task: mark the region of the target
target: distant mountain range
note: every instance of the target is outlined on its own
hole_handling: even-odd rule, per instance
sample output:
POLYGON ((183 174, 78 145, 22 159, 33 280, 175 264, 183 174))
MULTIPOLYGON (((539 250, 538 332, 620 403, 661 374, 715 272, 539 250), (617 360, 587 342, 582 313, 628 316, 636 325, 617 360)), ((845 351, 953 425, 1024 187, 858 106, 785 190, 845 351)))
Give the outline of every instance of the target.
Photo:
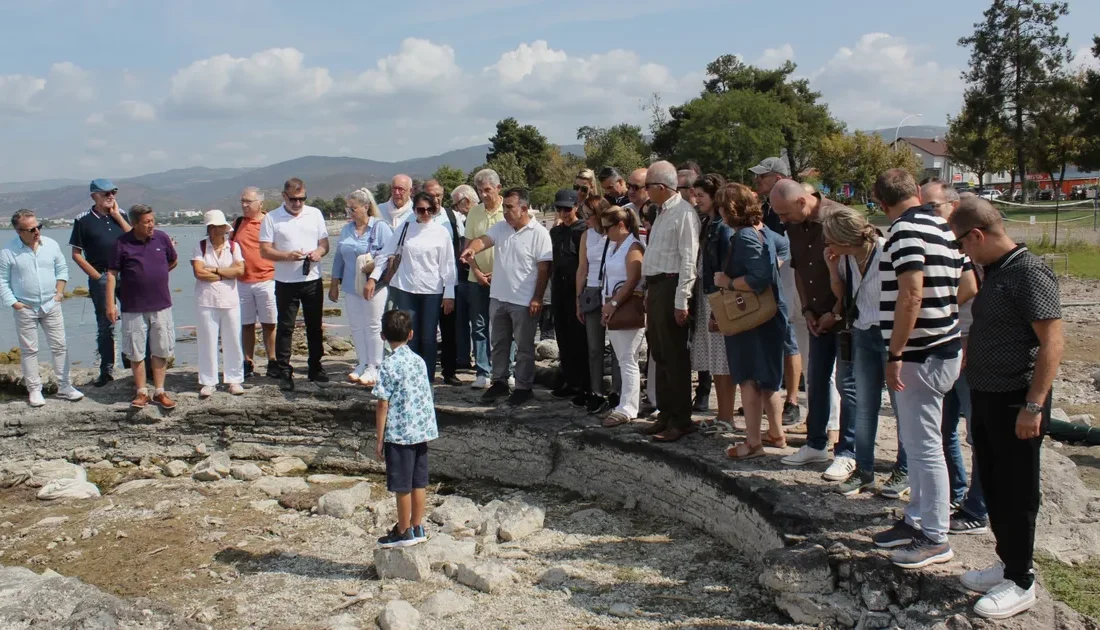
MULTIPOLYGON (((286 179, 300 177, 306 181, 308 196, 330 198, 347 193, 361 186, 370 186, 390 180, 397 173, 425 179, 441 166, 446 165, 468 171, 484 163, 490 145, 484 144, 427 157, 391 162, 345 157, 307 156, 259 168, 214 168, 196 167, 179 169, 114 180, 120 189, 119 199, 125 206, 142 203, 164 211, 189 208, 204 209, 218 207, 236 212, 236 196, 245 186, 256 186, 271 194, 277 194, 286 179)), ((48 179, 28 182, 0 183, 0 216, 7 216, 19 208, 33 208, 43 217, 73 217, 90 207, 87 182, 73 179, 48 179)), ((937 126, 905 126, 898 133, 899 137, 931 138, 944 135, 948 128, 937 126)), ((893 141, 896 127, 869 131, 882 136, 888 143, 893 141)), ((562 152, 584 155, 583 145, 561 145, 562 152)))

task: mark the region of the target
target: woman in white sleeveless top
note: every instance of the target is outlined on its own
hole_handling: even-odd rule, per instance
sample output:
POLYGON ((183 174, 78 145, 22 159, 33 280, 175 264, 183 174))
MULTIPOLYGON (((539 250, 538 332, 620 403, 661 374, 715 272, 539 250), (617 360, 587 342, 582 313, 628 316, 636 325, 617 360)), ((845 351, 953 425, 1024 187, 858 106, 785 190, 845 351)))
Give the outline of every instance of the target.
MULTIPOLYGON (((606 325, 615 312, 630 299, 640 299, 633 294, 641 289, 641 273, 644 247, 637 236, 638 230, 636 214, 614 205, 601 215, 601 222, 609 244, 604 265, 603 292, 605 304, 602 310, 602 325, 606 325)), ((637 356, 645 331, 644 327, 629 329, 607 330, 616 357, 622 385, 620 403, 603 422, 604 426, 616 426, 637 418, 640 402, 640 372, 637 356)))
POLYGON ((620 380, 618 370, 612 365, 612 391, 605 399, 603 392, 605 330, 600 317, 602 299, 600 275, 601 263, 607 243, 600 222, 602 214, 612 206, 597 195, 591 195, 581 205, 589 228, 581 241, 580 260, 577 273, 578 296, 577 301, 577 317, 586 324, 588 359, 590 375, 590 391, 576 397, 573 401, 573 406, 584 407, 590 413, 594 414, 613 409, 619 403, 620 380), (583 312, 586 293, 595 300, 588 300, 593 306, 589 312, 583 312))
POLYGON ((239 245, 226 237, 231 228, 221 210, 210 210, 203 216, 208 236, 197 245, 192 257, 193 272, 196 279, 195 294, 197 313, 196 335, 198 344, 198 358, 200 398, 206 398, 214 394, 218 381, 218 341, 221 337, 224 380, 233 396, 243 394, 244 366, 240 332, 241 326, 237 278, 244 273, 244 261, 239 245))

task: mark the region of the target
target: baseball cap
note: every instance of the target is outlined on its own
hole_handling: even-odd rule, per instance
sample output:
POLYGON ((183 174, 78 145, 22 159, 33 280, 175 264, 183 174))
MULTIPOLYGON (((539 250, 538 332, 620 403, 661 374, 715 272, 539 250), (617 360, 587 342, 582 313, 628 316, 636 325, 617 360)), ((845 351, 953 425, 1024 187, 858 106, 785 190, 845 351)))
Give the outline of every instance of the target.
POLYGON ((103 178, 92 180, 90 184, 90 193, 96 193, 117 191, 119 189, 110 180, 103 178))
POLYGON ((790 169, 786 161, 780 157, 768 157, 763 160, 756 166, 750 168, 749 171, 757 175, 764 175, 770 173, 777 173, 786 177, 790 177, 790 169))
POLYGON ((555 208, 573 208, 578 202, 579 197, 576 191, 568 189, 562 189, 557 192, 555 197, 554 204, 555 208))

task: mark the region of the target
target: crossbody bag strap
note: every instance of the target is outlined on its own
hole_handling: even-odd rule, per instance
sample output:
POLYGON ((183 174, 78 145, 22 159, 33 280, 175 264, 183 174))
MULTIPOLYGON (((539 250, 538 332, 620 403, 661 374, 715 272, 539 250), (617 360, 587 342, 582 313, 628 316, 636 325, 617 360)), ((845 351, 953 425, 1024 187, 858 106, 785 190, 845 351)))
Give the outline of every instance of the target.
POLYGON ((600 269, 598 279, 600 284, 599 285, 601 288, 603 285, 604 275, 606 259, 608 248, 610 243, 610 239, 605 239, 605 246, 602 253, 600 269))

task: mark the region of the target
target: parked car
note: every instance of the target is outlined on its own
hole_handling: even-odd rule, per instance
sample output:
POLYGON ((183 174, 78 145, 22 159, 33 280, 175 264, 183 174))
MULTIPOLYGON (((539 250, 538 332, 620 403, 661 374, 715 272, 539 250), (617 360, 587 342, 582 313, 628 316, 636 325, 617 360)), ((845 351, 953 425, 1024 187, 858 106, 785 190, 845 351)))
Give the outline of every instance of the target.
POLYGON ((994 189, 989 189, 978 193, 979 196, 989 201, 992 201, 1001 199, 1002 195, 1001 191, 994 189))

